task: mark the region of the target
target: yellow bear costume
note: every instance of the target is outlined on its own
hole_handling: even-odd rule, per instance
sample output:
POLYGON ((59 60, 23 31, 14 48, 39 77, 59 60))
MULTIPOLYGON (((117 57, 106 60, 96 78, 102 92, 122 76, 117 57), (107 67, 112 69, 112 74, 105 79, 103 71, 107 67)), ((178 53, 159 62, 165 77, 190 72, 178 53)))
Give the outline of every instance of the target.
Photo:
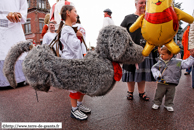
POLYGON ((130 32, 134 32, 136 30, 141 27, 142 36, 143 36, 146 41, 146 45, 143 50, 142 53, 143 56, 148 56, 155 46, 159 46, 160 47, 164 44, 173 54, 177 54, 180 50, 179 46, 177 46, 173 39, 173 38, 178 31, 179 27, 179 20, 182 20, 188 23, 192 23, 194 20, 194 18, 190 15, 177 8, 173 6, 173 0, 147 0, 146 6, 146 10, 145 14, 141 15, 136 21, 130 28, 129 30, 130 32))

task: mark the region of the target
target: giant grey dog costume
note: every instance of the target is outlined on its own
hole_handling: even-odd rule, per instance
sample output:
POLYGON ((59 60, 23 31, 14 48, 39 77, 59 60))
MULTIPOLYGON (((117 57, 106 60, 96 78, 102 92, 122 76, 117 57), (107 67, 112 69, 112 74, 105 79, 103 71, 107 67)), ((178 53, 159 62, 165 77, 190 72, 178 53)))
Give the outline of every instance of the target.
POLYGON ((47 92, 51 86, 68 90, 75 90, 81 92, 90 96, 100 96, 104 95, 112 89, 116 82, 114 79, 114 71, 112 61, 119 63, 131 64, 143 62, 144 58, 141 53, 143 49, 141 46, 134 44, 130 36, 125 28, 117 26, 112 25, 104 28, 100 31, 97 41, 97 46, 94 52, 88 52, 84 59, 64 59, 60 57, 56 57, 48 45, 39 45, 31 49, 29 49, 31 42, 29 41, 22 42, 12 47, 7 56, 5 60, 4 67, 4 73, 13 88, 17 86, 14 75, 14 67, 15 63, 20 55, 25 51, 29 51, 23 62, 23 71, 26 77, 28 83, 36 90, 45 91, 47 92))

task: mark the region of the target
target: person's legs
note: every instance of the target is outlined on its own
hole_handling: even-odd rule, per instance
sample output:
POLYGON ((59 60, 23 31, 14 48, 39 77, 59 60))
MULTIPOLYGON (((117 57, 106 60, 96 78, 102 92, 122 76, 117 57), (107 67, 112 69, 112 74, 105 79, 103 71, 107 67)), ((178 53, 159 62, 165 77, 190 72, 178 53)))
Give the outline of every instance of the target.
POLYGON ((79 92, 78 93, 80 94, 80 98, 77 100, 77 104, 78 108, 80 111, 85 113, 86 114, 91 113, 91 109, 83 105, 82 102, 84 96, 85 95, 79 92))
MULTIPOLYGON (((80 95, 79 92, 70 92, 70 95, 69 95, 72 107, 71 112, 71 117, 79 120, 86 120, 88 118, 87 115, 86 115, 80 111, 77 105, 77 100, 80 99, 80 95)), ((83 97, 82 98, 83 100, 83 97)))
POLYGON ((149 100, 149 96, 148 98, 145 94, 145 81, 142 81, 137 83, 138 85, 139 96, 144 100, 147 101, 149 100))
POLYGON ((71 103, 72 107, 77 107, 77 99, 70 98, 71 103))
POLYGON ((137 83, 138 85, 138 89, 139 93, 144 93, 145 91, 145 81, 142 81, 137 83))
POLYGON ((154 99, 153 101, 154 103, 155 104, 160 106, 162 104, 162 100, 166 92, 166 85, 160 84, 158 82, 157 87, 154 99))
POLYGON ((164 105, 167 106, 171 106, 172 107, 174 105, 173 102, 175 94, 175 85, 168 85, 165 97, 165 101, 164 105))
POLYGON ((174 105, 173 102, 175 94, 175 85, 168 85, 165 97, 165 101, 164 105, 166 105, 164 107, 169 111, 173 112, 174 110, 172 106, 174 105))
POLYGON ((135 86, 135 82, 127 82, 128 89, 128 93, 127 98, 129 100, 133 100, 133 94, 135 86))
POLYGON ((80 102, 82 102, 84 95, 85 94, 80 94, 80 98, 77 100, 80 102))
POLYGON ((134 92, 135 84, 135 82, 127 82, 128 88, 129 93, 130 92, 134 92))

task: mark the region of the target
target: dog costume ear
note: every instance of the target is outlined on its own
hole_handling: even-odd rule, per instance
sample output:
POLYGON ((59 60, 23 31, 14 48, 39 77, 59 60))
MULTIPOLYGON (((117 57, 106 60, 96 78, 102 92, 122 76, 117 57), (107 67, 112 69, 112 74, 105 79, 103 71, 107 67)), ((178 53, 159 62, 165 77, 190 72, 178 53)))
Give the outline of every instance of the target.
POLYGON ((113 26, 111 27, 113 28, 111 33, 110 34, 108 41, 108 46, 110 55, 113 61, 118 61, 122 56, 125 53, 127 45, 129 43, 129 39, 126 38, 129 36, 124 36, 127 34, 123 32, 125 31, 124 28, 120 28, 113 26))

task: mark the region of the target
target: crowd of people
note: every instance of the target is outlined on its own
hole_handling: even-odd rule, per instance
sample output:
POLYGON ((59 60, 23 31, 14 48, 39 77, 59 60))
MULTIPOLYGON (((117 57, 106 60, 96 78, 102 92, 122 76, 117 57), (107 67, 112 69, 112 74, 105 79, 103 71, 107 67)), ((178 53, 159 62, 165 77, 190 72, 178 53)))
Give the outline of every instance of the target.
MULTIPOLYGON (((174 57, 174 56, 164 45, 163 47, 154 49, 145 59, 142 63, 134 65, 122 64, 122 82, 126 82, 128 87, 127 96, 127 100, 133 100, 133 95, 136 83, 137 83, 139 95, 140 98, 145 101, 149 101, 149 96, 147 96, 145 92, 146 82, 158 82, 152 108, 154 109, 158 109, 162 103, 163 98, 165 95, 165 108, 169 111, 174 111, 173 106, 173 101, 175 93, 176 86, 178 85, 181 74, 181 69, 187 69, 185 75, 189 75, 191 71, 192 67, 194 63, 194 50, 188 50, 188 37, 189 25, 188 28, 184 33, 182 43, 183 43, 184 53, 183 60, 181 60, 181 56, 174 57)), ((66 0, 57 0, 55 4, 52 7, 50 13, 45 16, 45 25, 43 28, 42 35, 43 39, 42 44, 50 44, 55 39, 57 40, 60 47, 60 56, 65 59, 83 59, 84 55, 86 55, 88 49, 85 43, 86 41, 86 32, 83 26, 81 25, 80 16, 77 15, 76 9, 73 3, 66 0)), ((27 15, 27 4, 26 0, 19 0, 13 2, 13 6, 2 6, 3 11, 0 11, 0 37, 1 41, 0 43, 1 47, 0 52, 0 86, 9 86, 8 82, 3 74, 3 65, 6 55, 13 44, 26 39, 25 38, 21 24, 25 23, 27 15)), ((130 26, 137 20, 139 16, 145 13, 146 0, 135 0, 135 4, 136 10, 133 14, 126 15, 122 22, 120 26, 125 27, 135 43, 143 47, 145 46, 146 42, 143 37, 141 33, 141 28, 132 33, 129 30, 130 26)), ((69 90, 70 94, 69 95, 72 108, 71 109, 71 117, 80 120, 84 120, 88 118, 86 114, 91 112, 91 109, 83 105, 84 94, 73 90, 69 90)), ((15 65, 16 75, 16 79, 17 83, 25 81, 25 78, 23 73, 21 64, 25 56, 25 53, 15 65)), ((104 18, 102 27, 110 25, 114 25, 111 15, 112 11, 108 8, 103 11, 104 13, 104 18)), ((5 0, 3 0, 3 5, 8 5, 9 3, 5 0)), ((192 86, 194 89, 194 85, 192 82, 192 86)))

